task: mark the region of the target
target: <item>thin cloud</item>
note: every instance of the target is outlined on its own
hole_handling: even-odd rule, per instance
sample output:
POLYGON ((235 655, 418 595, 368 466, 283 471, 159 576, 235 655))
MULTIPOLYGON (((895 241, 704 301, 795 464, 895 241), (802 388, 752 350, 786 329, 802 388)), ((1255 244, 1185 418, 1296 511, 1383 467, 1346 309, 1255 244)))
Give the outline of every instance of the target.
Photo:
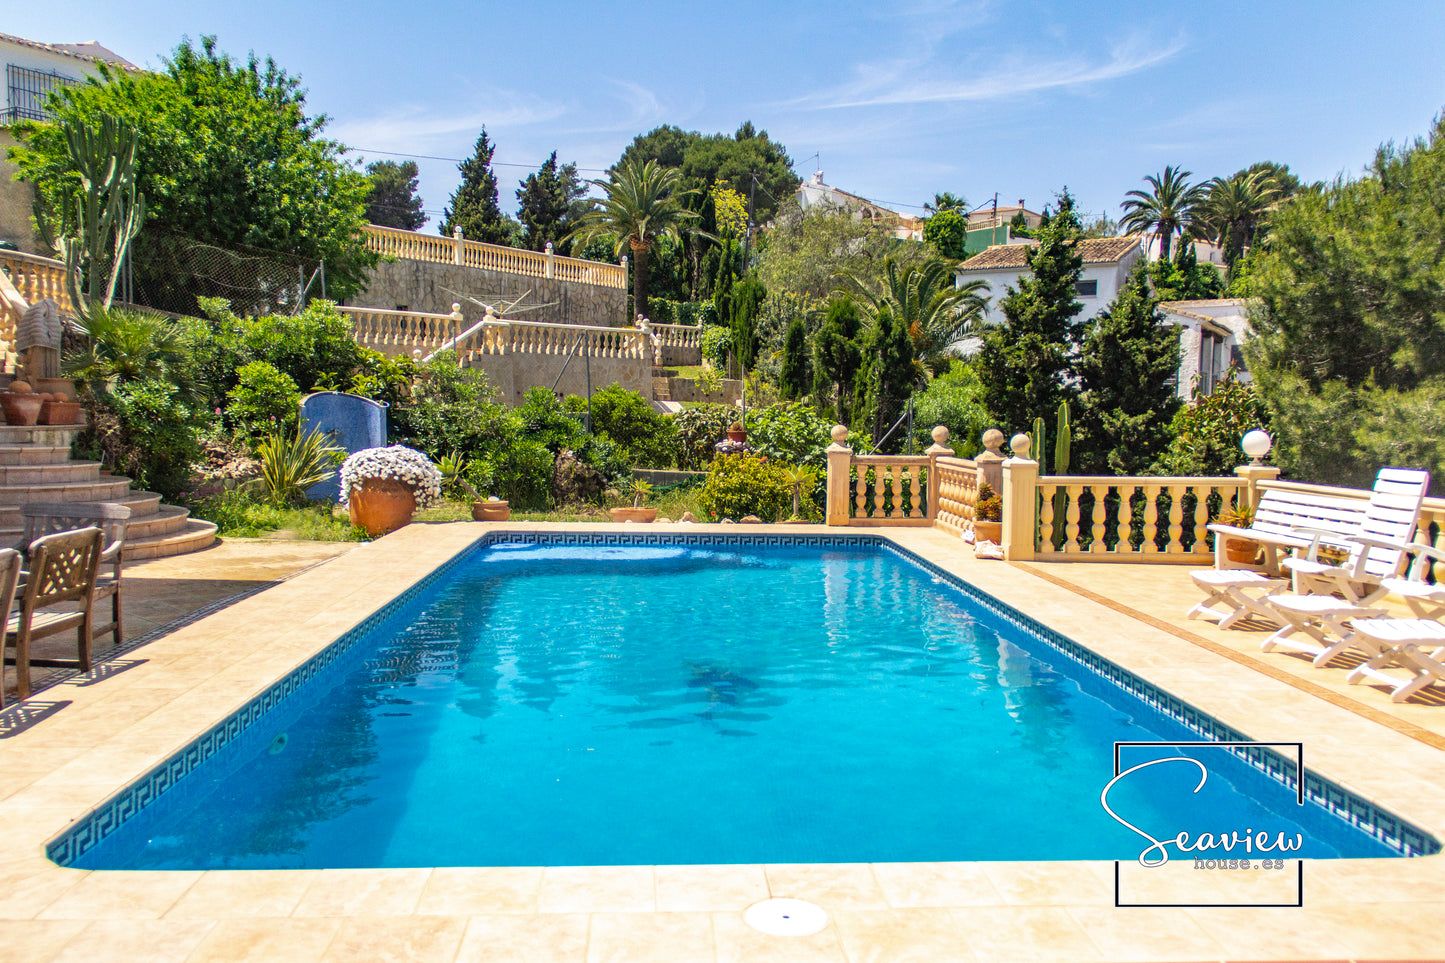
POLYGON ((417 106, 403 106, 379 116, 336 121, 329 131, 331 136, 344 142, 369 144, 377 149, 406 149, 420 142, 464 134, 474 137, 484 126, 490 131, 535 125, 557 119, 566 111, 562 105, 543 101, 529 101, 471 109, 457 114, 438 114, 417 106))
POLYGON ((912 76, 935 69, 929 65, 911 61, 859 66, 859 80, 833 92, 792 102, 794 106, 820 110, 893 105, 988 102, 1039 91, 1073 87, 1112 80, 1154 67, 1170 59, 1184 48, 1183 39, 1177 39, 1167 46, 1149 50, 1134 44, 1115 48, 1105 61, 1090 63, 1073 58, 1046 63, 1003 65, 995 63, 990 66, 988 75, 975 79, 955 81, 913 80, 912 76))

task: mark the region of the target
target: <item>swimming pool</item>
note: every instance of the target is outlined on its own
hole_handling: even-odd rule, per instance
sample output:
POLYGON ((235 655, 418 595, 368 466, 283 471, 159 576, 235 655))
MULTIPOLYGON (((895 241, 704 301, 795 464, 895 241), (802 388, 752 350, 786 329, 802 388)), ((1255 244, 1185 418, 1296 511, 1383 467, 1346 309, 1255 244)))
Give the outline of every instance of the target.
MULTIPOLYGON (((489 537, 53 842, 52 859, 85 868, 219 868, 1134 858, 1141 839, 1108 817, 1097 797, 1112 774, 1114 741, 1242 737, 995 601, 875 537, 584 536, 532 533, 489 537)), ((1307 773, 1306 794, 1325 805, 1295 807, 1288 764, 1272 752, 1252 751, 1252 766, 1212 750, 1206 792, 1157 766, 1111 798, 1138 825, 1212 831, 1247 827, 1305 836, 1304 855, 1387 855, 1435 851, 1434 839, 1307 773)))

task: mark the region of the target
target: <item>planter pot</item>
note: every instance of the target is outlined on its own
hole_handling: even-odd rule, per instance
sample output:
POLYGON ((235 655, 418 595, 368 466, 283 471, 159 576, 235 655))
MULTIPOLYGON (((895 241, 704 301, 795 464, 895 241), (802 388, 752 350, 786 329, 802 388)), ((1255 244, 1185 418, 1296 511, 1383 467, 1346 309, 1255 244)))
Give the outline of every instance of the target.
POLYGON ((472 503, 471 507, 473 519, 477 521, 505 521, 510 518, 509 503, 505 501, 477 501, 472 503))
POLYGON ((729 429, 727 432, 727 436, 730 441, 741 443, 746 441, 747 434, 745 430, 736 431, 729 429))
POLYGON ((6 392, 0 395, 0 409, 3 409, 6 421, 9 425, 32 426, 36 424, 43 403, 39 392, 22 393, 18 392, 6 392))
POLYGON ((71 401, 53 400, 44 402, 40 410, 38 423, 42 425, 73 425, 78 422, 81 406, 79 402, 71 401))
POLYGON ((1002 541, 1002 522, 974 520, 973 529, 975 537, 975 543, 987 540, 1000 545, 1002 541))
POLYGON ((66 378, 37 378, 32 381, 32 385, 35 391, 43 393, 52 393, 57 400, 68 401, 72 402, 78 400, 73 380, 66 378))
POLYGON ((349 512, 352 523, 362 528, 374 538, 409 524, 416 507, 415 497, 410 488, 400 482, 390 479, 367 479, 360 485, 352 489, 348 501, 349 512))
POLYGON ((628 522, 649 523, 654 521, 659 510, 655 508, 644 508, 620 507, 609 509, 609 514, 613 522, 628 522))
POLYGON ((1248 565, 1254 564, 1261 547, 1260 543, 1254 540, 1237 538, 1227 538, 1225 544, 1225 556, 1232 563, 1248 565))

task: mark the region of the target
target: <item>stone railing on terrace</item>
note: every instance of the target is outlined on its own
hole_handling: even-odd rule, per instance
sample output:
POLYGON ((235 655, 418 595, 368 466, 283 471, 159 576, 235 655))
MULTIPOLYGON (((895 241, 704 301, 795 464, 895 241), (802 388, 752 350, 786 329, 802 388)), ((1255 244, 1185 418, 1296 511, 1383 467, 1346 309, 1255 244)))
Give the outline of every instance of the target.
MULTIPOLYGON (((1038 506, 1038 533, 1034 551, 1040 559, 1107 561, 1153 561, 1210 564, 1213 554, 1206 525, 1218 516, 1221 506, 1230 506, 1247 484, 1242 478, 1186 477, 1045 476, 1037 478, 1034 488, 1038 506)), ((1011 488, 1005 496, 1005 503, 1018 488, 1011 488)))
POLYGON ((973 527, 979 482, 977 461, 970 459, 943 456, 937 458, 932 470, 937 478, 937 510, 934 523, 939 527, 961 533, 973 527))
POLYGON ((647 362, 650 368, 653 358, 654 342, 647 332, 636 328, 614 328, 595 326, 549 324, 497 319, 482 322, 460 338, 456 347, 460 359, 466 364, 481 356, 514 354, 562 355, 573 354, 592 359, 624 358, 647 362))
POLYGON ((52 299, 68 312, 73 310, 65 282, 65 266, 62 261, 16 251, 0 251, 0 266, 22 298, 30 305, 44 299, 52 299))
POLYGON ((627 284, 626 266, 554 255, 550 243, 544 253, 463 239, 459 227, 451 238, 368 224, 365 230, 367 249, 385 257, 453 264, 538 278, 550 278, 625 290, 627 284))
POLYGON ((877 526, 930 526, 934 524, 938 502, 936 461, 954 454, 944 444, 948 437, 948 429, 940 425, 932 431, 935 442, 923 455, 859 455, 845 445, 849 429, 838 424, 831 431, 833 442, 827 449, 826 520, 827 525, 877 526))
POLYGON ((339 306, 337 310, 352 320, 354 337, 361 345, 391 356, 402 355, 429 354, 456 340, 462 333, 463 316, 459 304, 453 303, 451 314, 439 314, 347 306, 339 306))
POLYGON ((701 349, 702 325, 652 324, 652 332, 659 337, 658 365, 696 365, 702 362, 701 349))

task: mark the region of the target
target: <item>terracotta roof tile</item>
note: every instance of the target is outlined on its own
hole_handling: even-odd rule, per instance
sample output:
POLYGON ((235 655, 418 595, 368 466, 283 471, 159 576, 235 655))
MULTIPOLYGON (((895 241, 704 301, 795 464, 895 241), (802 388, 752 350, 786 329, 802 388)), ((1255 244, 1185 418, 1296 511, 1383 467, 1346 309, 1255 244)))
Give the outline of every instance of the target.
MULTIPOLYGON (((974 270, 1023 269, 1027 268, 1026 251, 1033 245, 1025 244, 993 245, 963 262, 960 269, 968 271, 974 270)), ((1112 238, 1088 239, 1080 241, 1079 248, 1085 264, 1100 264, 1117 263, 1139 246, 1139 239, 1135 237, 1116 237, 1112 238)))
POLYGON ((0 33, 0 41, 7 41, 15 44, 92 62, 104 62, 118 65, 128 70, 139 70, 136 65, 96 42, 87 42, 72 44, 53 44, 35 41, 8 34, 0 33))

